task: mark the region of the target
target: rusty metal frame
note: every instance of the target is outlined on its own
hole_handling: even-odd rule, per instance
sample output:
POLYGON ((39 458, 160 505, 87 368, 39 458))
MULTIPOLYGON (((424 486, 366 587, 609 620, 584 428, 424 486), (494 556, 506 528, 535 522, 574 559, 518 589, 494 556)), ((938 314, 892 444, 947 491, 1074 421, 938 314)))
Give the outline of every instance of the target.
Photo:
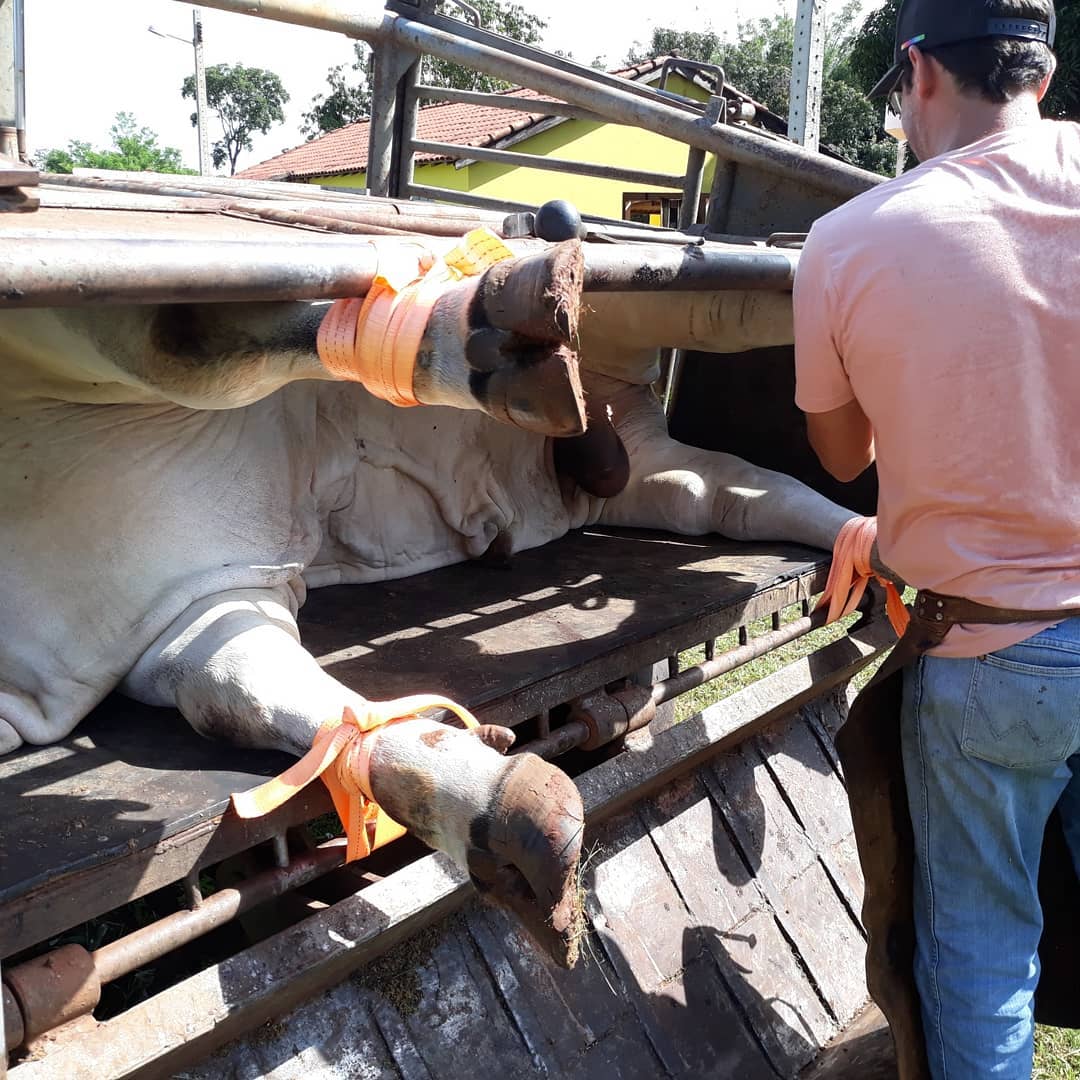
MULTIPOLYGON (((16 1065, 9 1073, 14 1080, 97 1080, 168 1075, 207 1056, 213 1050, 305 1000, 461 906, 473 893, 466 877, 444 855, 424 857, 304 921, 168 989, 111 1020, 81 1029, 62 1029, 50 1037, 46 1053, 16 1065)), ((596 826, 721 752, 727 750, 845 682, 893 644, 893 634, 879 616, 857 626, 851 634, 757 682, 694 718, 659 734, 648 749, 609 760, 578 779, 590 826, 596 826)))

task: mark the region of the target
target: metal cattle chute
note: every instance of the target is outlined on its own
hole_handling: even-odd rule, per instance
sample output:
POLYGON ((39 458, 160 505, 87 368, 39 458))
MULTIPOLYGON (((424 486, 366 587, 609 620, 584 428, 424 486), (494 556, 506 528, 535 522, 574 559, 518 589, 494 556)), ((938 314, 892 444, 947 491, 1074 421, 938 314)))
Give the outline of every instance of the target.
MULTIPOLYGON (((822 637, 811 599, 823 587, 829 560, 811 549, 594 529, 514 557, 512 574, 460 566, 365 589, 363 606, 345 586, 315 591, 300 614, 304 643, 336 678, 376 698, 437 684, 487 722, 514 726, 520 749, 561 760, 585 798, 592 854, 582 876, 589 922, 585 958, 574 972, 555 971, 501 915, 479 904, 465 874, 406 839, 347 869, 338 840, 319 841, 306 826, 330 807, 314 786, 263 820, 243 822, 228 812, 228 796, 283 768, 281 755, 224 749, 201 741, 177 715, 110 697, 63 743, 0 758, 0 947, 7 1074, 15 1079, 156 1076, 451 1076, 484 1063, 508 1076, 793 1076, 814 1063, 863 1010, 861 883, 832 735, 846 712, 846 684, 892 641, 873 594, 852 629, 822 637), (805 637, 812 651, 676 723, 675 706, 690 692, 805 637), (71 931, 92 918, 103 932, 71 931)), ((587 217, 573 228, 585 242, 585 293, 791 293, 801 235, 816 216, 878 181, 858 168, 806 151, 753 122, 754 106, 714 72, 706 103, 623 81, 407 2, 360 8, 311 0, 202 0, 202 5, 347 34, 375 47, 375 99, 367 193, 205 177, 94 173, 39 177, 25 167, 0 170, 0 206, 30 212, 0 214, 0 307, 329 299, 366 293, 375 267, 369 241, 442 243, 485 225, 523 254, 549 242, 532 208, 417 185, 414 152, 477 157, 476 148, 416 140, 416 110, 424 99, 507 106, 507 98, 423 86, 420 54, 451 60, 544 93, 551 117, 591 117, 656 131, 687 145, 681 228, 670 231, 587 217), (703 221, 696 219, 708 154, 718 162, 703 221)), ((682 357, 668 357, 669 416, 676 437, 759 460, 822 486, 790 403, 791 341, 768 349, 682 357)), ((601 176, 608 166, 559 162, 601 176)))

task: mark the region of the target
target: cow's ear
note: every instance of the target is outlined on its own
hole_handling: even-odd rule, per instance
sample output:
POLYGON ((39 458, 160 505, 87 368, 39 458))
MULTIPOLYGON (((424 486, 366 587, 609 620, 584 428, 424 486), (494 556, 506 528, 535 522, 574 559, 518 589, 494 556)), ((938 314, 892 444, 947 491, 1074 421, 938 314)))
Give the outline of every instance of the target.
POLYGON ((472 734, 488 746, 503 754, 507 753, 516 740, 516 735, 510 728, 494 725, 482 725, 472 730, 472 734))

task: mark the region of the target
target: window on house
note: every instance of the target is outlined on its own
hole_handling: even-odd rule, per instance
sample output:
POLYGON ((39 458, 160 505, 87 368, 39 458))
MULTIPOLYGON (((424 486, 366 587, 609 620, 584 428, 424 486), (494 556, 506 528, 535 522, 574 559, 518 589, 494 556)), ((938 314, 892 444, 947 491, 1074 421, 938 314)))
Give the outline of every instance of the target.
MULTIPOLYGON (((678 194, 646 193, 623 193, 623 220, 645 224, 670 228, 678 228, 679 216, 682 203, 682 196, 678 194)), ((704 220, 707 202, 707 198, 703 195, 700 203, 698 221, 704 220)))

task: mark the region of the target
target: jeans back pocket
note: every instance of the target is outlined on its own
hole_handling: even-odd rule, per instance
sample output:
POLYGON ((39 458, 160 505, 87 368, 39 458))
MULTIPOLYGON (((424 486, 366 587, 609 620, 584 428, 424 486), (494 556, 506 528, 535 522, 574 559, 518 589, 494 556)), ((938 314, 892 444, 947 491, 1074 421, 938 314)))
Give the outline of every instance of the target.
POLYGON ((1080 729, 1080 651, 1068 647, 1062 648, 1048 640, 1052 631, 976 660, 963 723, 962 748, 966 754, 1009 768, 1032 768, 1062 762, 1077 752, 1080 729))

